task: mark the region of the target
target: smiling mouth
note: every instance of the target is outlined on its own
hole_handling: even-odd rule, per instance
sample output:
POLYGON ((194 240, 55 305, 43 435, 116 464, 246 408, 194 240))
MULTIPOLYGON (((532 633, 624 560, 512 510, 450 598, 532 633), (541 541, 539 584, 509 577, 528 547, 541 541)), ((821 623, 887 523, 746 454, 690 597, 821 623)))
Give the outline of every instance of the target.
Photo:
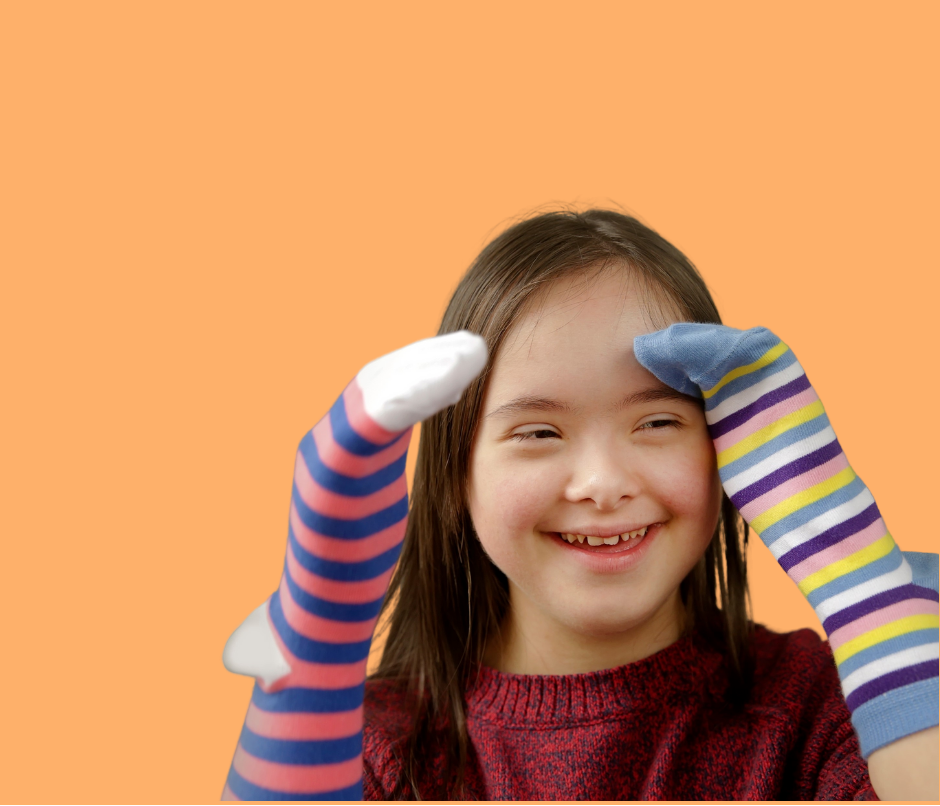
POLYGON ((655 523, 632 532, 605 537, 586 535, 579 535, 564 533, 553 533, 558 539, 572 547, 593 552, 605 553, 629 551, 638 545, 644 538, 649 530, 662 524, 655 523))

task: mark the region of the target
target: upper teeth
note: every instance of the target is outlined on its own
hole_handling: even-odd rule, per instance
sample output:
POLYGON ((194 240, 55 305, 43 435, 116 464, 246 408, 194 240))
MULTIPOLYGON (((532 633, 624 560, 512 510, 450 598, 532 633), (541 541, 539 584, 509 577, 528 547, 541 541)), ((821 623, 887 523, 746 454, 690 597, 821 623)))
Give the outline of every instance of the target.
POLYGON ((600 537, 588 535, 582 535, 562 533, 561 537, 571 543, 577 541, 582 544, 586 538, 590 546, 598 546, 603 544, 612 545, 616 545, 621 539, 625 541, 631 538, 641 537, 646 534, 648 527, 644 527, 635 531, 609 537, 600 537))

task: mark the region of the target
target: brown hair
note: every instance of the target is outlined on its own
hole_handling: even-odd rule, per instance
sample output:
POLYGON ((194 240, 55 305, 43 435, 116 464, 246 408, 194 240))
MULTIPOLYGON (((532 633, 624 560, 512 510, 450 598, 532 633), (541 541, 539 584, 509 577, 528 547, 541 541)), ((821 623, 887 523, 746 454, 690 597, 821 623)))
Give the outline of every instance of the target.
MULTIPOLYGON (((680 251, 635 218, 609 210, 591 209, 581 213, 566 210, 544 213, 512 225, 483 249, 459 284, 444 314, 439 335, 465 329, 485 337, 490 358, 483 372, 469 385, 459 402, 422 422, 409 519, 402 552, 383 606, 383 613, 394 603, 384 652, 375 678, 399 678, 414 697, 414 727, 404 743, 403 770, 398 795, 410 788, 413 797, 421 797, 418 787, 422 743, 446 741, 451 798, 461 799, 469 747, 463 691, 469 675, 480 665, 489 640, 508 609, 507 579, 487 556, 474 533, 466 495, 470 456, 487 382, 502 341, 526 306, 558 279, 612 268, 630 271, 644 295, 654 324, 661 326, 666 309, 685 321, 721 323, 719 313, 700 274, 680 251)), ((749 696, 753 662, 750 651, 746 562, 748 527, 725 494, 715 534, 699 562, 679 586, 685 610, 684 635, 694 631, 728 657, 730 697, 739 707, 749 696)))

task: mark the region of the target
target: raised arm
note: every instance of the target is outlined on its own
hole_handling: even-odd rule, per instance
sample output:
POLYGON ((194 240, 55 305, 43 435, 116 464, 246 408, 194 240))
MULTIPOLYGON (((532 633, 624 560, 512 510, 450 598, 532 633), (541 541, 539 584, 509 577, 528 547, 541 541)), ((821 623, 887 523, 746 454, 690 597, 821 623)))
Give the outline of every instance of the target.
POLYGON ((742 331, 718 325, 684 323, 635 339, 637 360, 665 383, 685 393, 704 397, 706 421, 715 445, 720 476, 727 495, 813 607, 829 639, 852 722, 876 792, 881 799, 937 799, 938 657, 938 555, 901 552, 886 525, 871 493, 850 466, 819 398, 791 349, 765 327, 742 331))
POLYGON ((463 331, 417 342, 369 363, 352 381, 327 414, 301 441, 296 457, 284 568, 278 590, 235 631, 223 650, 223 662, 228 670, 258 678, 222 796, 222 800, 362 800, 362 708, 366 667, 373 630, 404 536, 408 513, 405 462, 412 426, 455 402, 487 362, 484 339, 463 331))

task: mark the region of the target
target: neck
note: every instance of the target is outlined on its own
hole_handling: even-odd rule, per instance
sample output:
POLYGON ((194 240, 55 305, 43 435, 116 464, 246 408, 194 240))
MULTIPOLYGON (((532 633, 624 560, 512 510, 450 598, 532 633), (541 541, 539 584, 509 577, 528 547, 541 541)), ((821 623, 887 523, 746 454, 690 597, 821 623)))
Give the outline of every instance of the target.
POLYGON ((618 667, 646 658, 672 644, 682 635, 685 613, 678 590, 647 620, 622 631, 600 635, 583 633, 547 619, 537 611, 532 612, 524 596, 515 595, 510 582, 510 607, 499 632, 491 639, 484 658, 485 665, 505 673, 527 675, 564 675, 585 673, 618 667))

